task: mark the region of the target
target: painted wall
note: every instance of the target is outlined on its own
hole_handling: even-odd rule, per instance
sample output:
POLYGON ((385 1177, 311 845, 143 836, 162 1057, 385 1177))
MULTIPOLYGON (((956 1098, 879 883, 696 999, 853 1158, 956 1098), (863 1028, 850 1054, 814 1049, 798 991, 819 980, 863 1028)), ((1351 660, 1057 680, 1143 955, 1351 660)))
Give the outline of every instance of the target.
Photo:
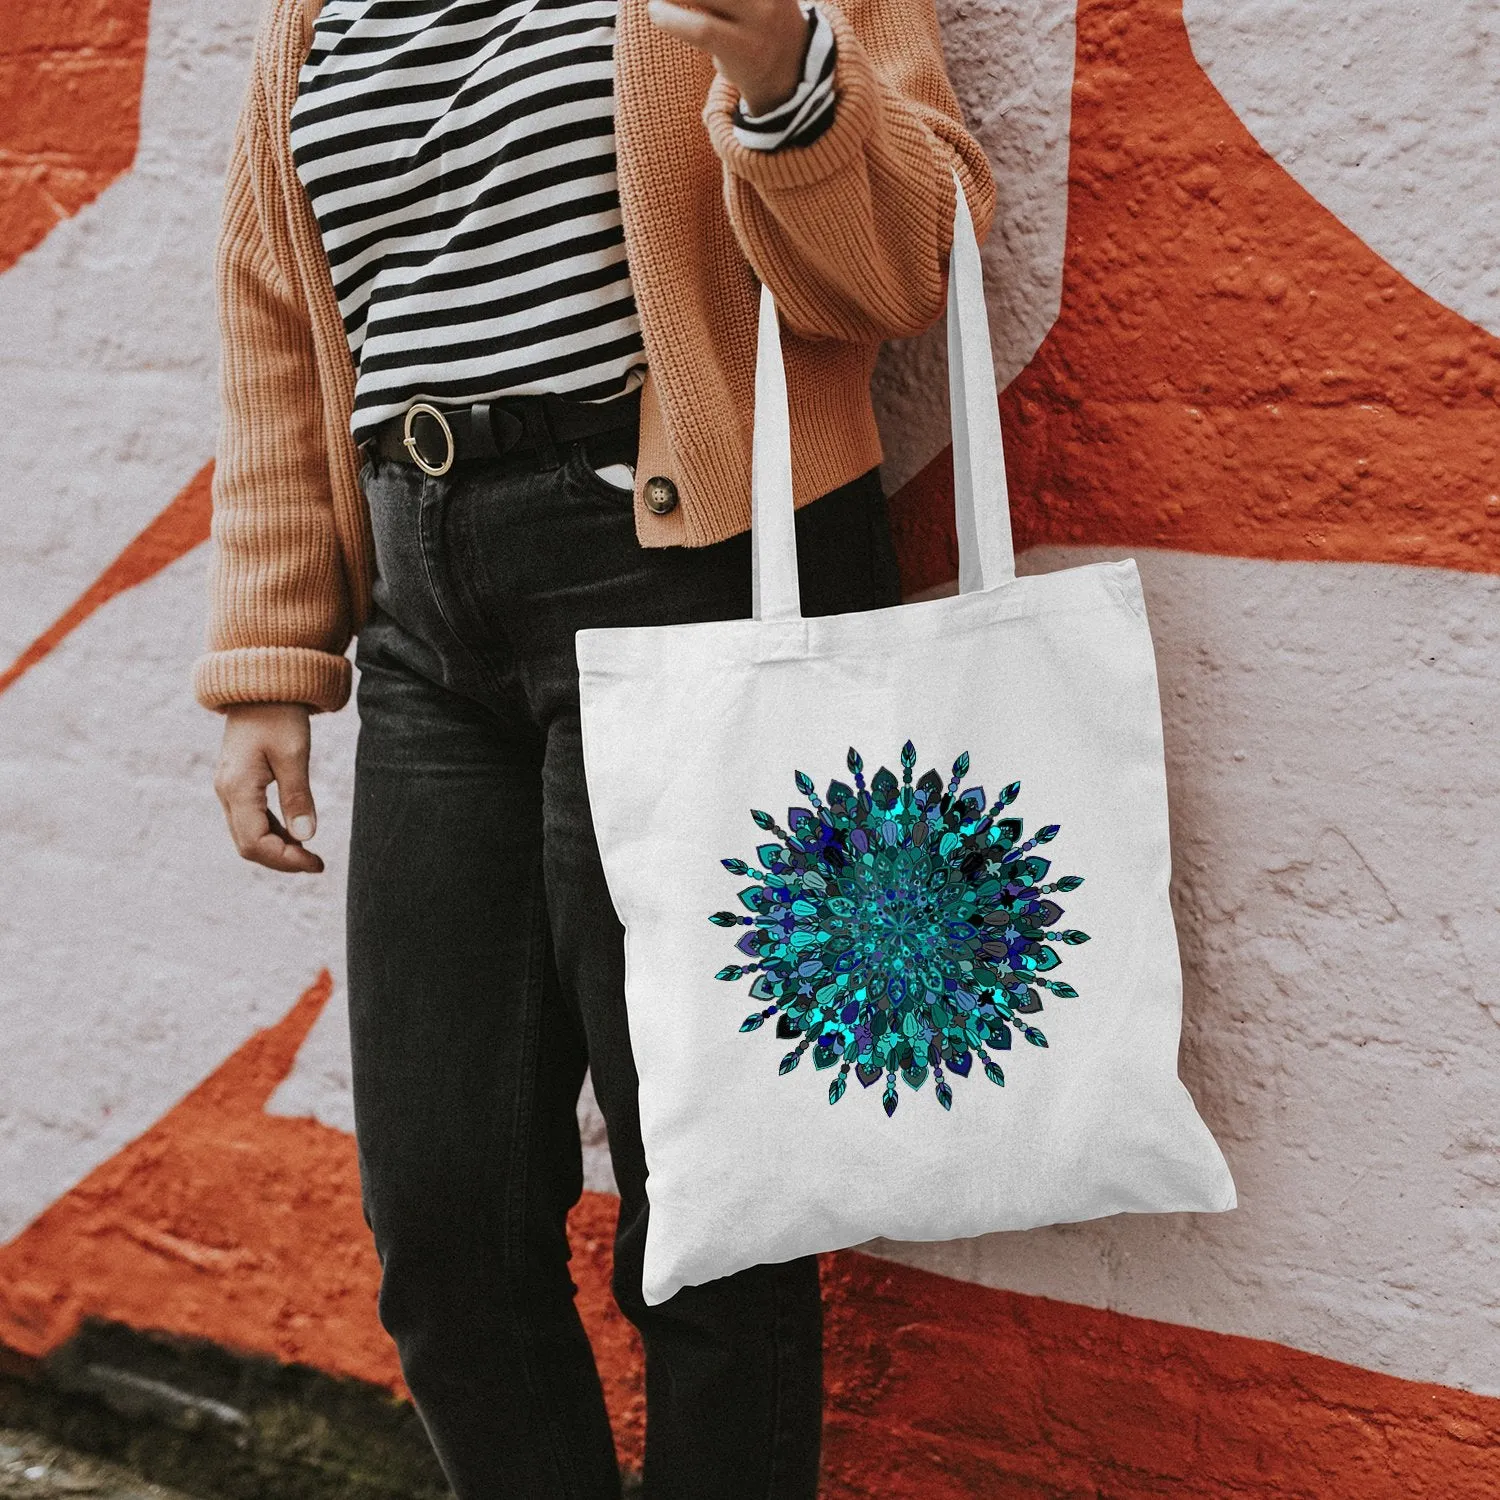
MULTIPOLYGON (((1421 7, 1392 0, 950 0, 944 17, 952 74, 1001 181, 1002 213, 985 252, 1017 528, 1033 571, 1127 553, 1140 559, 1160 655, 1187 993, 1182 1072, 1231 1159, 1243 1206, 1230 1216, 1112 1221, 829 1259, 829 1495, 1488 1496, 1500 1491, 1500 920, 1500 771, 1491 747, 1500 728, 1500 255, 1493 236, 1500 129, 1500 12, 1490 0, 1421 7)), ((343 1035, 341 899, 355 711, 318 719, 314 763, 327 876, 290 882, 236 860, 208 786, 218 722, 190 702, 186 674, 202 635, 215 353, 208 264, 220 176, 248 55, 256 0, 35 0, 0 45, 0 666, 0 1229, 0 1343, 25 1356, 58 1347, 88 1314, 217 1340, 399 1388, 393 1355, 372 1313, 376 1270, 358 1209, 343 1035)), ((889 350, 877 383, 909 593, 945 587, 953 573, 940 335, 889 350)), ((640 1453, 638 1352, 605 1293, 612 1200, 601 1130, 585 1105, 591 1189, 575 1216, 580 1279, 626 1457, 640 1453)))

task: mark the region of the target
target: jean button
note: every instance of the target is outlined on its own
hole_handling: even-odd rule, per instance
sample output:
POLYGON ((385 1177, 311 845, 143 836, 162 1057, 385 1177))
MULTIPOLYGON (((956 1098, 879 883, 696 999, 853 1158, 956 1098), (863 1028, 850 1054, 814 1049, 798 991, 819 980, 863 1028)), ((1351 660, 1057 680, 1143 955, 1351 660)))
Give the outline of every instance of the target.
POLYGON ((648 510, 655 515, 667 515, 677 506, 679 498, 676 486, 670 478, 655 476, 648 479, 644 489, 644 501, 648 510))

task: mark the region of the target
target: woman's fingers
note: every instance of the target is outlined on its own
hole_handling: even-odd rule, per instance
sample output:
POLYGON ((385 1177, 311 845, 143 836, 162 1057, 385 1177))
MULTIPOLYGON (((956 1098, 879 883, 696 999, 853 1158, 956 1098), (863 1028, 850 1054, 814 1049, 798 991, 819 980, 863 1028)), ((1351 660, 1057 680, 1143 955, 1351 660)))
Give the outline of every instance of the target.
POLYGON ((228 710, 223 745, 213 781, 236 848, 243 858, 276 871, 317 873, 324 868, 322 860, 301 844, 271 812, 266 793, 272 781, 276 781, 284 815, 300 829, 316 825, 307 771, 308 757, 307 709, 299 705, 240 705, 228 710))
POLYGON ((673 3, 673 0, 650 0, 648 12, 652 21, 662 29, 705 51, 715 52, 727 41, 732 42, 734 38, 734 25, 717 14, 673 3))
POLYGON ((294 841, 270 812, 265 791, 268 780, 241 774, 218 787, 234 845, 242 858, 270 869, 290 873, 322 871, 323 864, 320 858, 294 841))
POLYGON ((306 744, 285 746, 274 744, 268 748, 270 768, 275 780, 282 823, 296 842, 302 843, 312 838, 316 830, 316 812, 309 779, 309 748, 306 744))
POLYGON ((270 837, 276 841, 274 856, 277 862, 270 867, 290 873, 320 873, 325 868, 322 859, 312 850, 302 847, 302 841, 291 835, 283 824, 268 809, 267 814, 270 837))
POLYGON ((685 0, 685 4, 673 0, 649 0, 648 10, 654 20, 659 8, 666 10, 681 10, 698 13, 732 23, 743 18, 742 14, 747 0, 685 0))

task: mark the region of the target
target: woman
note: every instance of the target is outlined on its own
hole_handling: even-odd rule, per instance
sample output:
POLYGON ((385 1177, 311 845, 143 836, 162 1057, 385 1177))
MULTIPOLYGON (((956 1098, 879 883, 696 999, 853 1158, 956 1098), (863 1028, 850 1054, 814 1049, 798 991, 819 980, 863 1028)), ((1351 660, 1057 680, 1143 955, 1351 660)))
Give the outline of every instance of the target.
POLYGON ((648 1423, 645 1488, 656 1500, 815 1495, 822 1393, 816 1262, 760 1267, 645 1308, 639 1291, 648 1199, 623 998, 623 942, 598 862, 582 773, 573 633, 581 627, 733 618, 750 614, 749 457, 758 279, 770 284, 782 313, 805 614, 862 610, 898 600, 868 381, 881 340, 921 332, 942 310, 956 169, 982 234, 993 212, 993 182, 945 77, 931 0, 711 0, 326 0, 271 0, 233 153, 218 260, 225 409, 216 477, 210 648, 196 666, 196 696, 227 719, 215 784, 241 855, 277 871, 320 871, 308 770, 309 715, 339 709, 351 691, 347 643, 357 635, 359 737, 348 893, 348 962, 356 1121, 365 1209, 383 1266, 379 1308, 434 1446, 459 1497, 613 1497, 620 1484, 598 1378, 572 1299, 564 1219, 582 1189, 575 1102, 590 1067, 621 1194, 614 1293, 646 1346, 648 1423))

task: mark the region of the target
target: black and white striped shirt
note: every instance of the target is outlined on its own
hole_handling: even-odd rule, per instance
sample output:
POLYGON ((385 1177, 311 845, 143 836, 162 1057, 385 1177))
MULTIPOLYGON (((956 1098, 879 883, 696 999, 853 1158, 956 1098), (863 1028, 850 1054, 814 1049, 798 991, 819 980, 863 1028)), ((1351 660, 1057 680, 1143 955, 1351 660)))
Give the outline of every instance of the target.
MULTIPOLYGON (((643 379, 645 358, 626 259, 617 189, 613 124, 613 58, 616 0, 325 0, 290 121, 293 156, 319 225, 358 377, 352 427, 357 440, 416 400, 458 405, 500 396, 552 392, 591 402, 625 394, 643 379)), ((815 8, 807 6, 811 34, 802 84, 791 100, 763 117, 735 117, 741 143, 766 150, 807 144, 826 129, 834 114, 832 32, 815 8)))

